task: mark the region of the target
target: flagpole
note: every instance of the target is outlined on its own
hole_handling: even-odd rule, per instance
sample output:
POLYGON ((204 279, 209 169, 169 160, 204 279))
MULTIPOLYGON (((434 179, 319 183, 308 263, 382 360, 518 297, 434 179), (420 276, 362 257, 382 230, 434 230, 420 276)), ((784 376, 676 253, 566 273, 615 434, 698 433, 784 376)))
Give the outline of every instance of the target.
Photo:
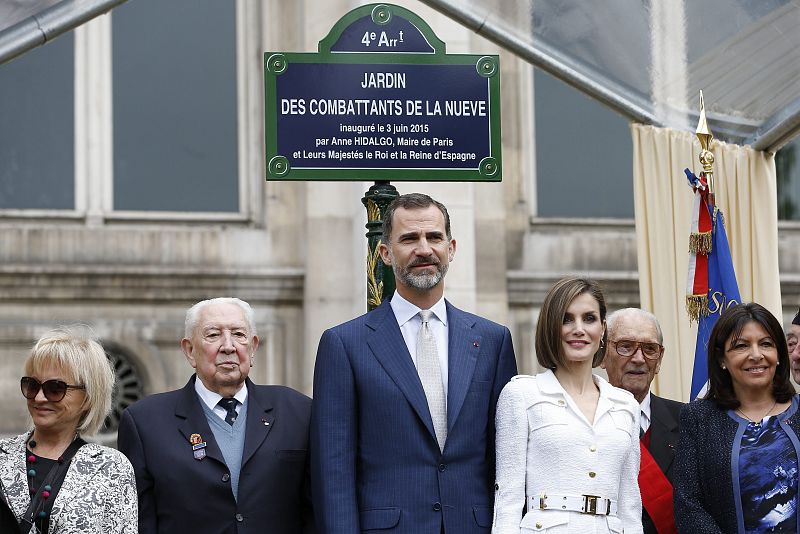
POLYGON ((702 149, 699 156, 699 160, 703 168, 703 172, 706 178, 709 192, 709 201, 712 206, 715 206, 715 186, 713 176, 713 171, 714 155, 709 149, 713 136, 708 126, 704 104, 704 99, 702 90, 700 90, 700 115, 696 132, 696 135, 701 145, 702 149))
POLYGON ((702 148, 699 159, 703 169, 698 178, 688 168, 684 171, 694 194, 694 203, 689 241, 689 270, 686 303, 690 321, 697 320, 698 326, 691 390, 691 398, 696 398, 708 382, 708 344, 714 324, 725 309, 741 301, 724 223, 724 217, 715 204, 715 191, 713 177, 714 156, 709 149, 713 137, 707 125, 703 94, 701 90, 700 95, 700 117, 696 133, 702 148))

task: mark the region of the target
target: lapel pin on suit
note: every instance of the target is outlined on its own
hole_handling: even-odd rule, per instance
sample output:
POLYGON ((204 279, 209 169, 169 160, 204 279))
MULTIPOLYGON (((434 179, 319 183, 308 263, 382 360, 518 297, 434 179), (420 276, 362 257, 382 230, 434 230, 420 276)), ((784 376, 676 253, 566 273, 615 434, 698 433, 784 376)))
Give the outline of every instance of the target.
POLYGON ((269 421, 266 420, 268 419, 262 418, 261 420, 264 426, 268 426, 270 425, 269 421))
POLYGON ((207 444, 202 438, 200 434, 195 433, 191 435, 189 440, 191 444, 194 457, 197 460, 201 460, 206 457, 206 453, 205 448, 207 444))
POLYGON ((479 347, 479 343, 478 341, 474 341, 473 344, 474 347, 477 348, 479 347))

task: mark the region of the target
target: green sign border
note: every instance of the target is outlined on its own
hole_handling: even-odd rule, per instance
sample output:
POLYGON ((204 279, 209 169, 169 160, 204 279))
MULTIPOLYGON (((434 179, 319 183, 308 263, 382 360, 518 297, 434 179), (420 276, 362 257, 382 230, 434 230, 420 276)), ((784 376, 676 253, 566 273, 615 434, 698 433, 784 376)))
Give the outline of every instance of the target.
POLYGON ((446 46, 420 17, 405 8, 390 4, 370 4, 352 10, 340 19, 318 46, 319 53, 264 52, 265 103, 265 137, 267 165, 266 180, 372 181, 485 181, 498 182, 502 180, 499 55, 487 55, 446 54, 446 46), (489 104, 490 156, 479 162, 478 169, 340 168, 291 169, 287 158, 277 152, 277 127, 278 107, 276 85, 277 77, 292 65, 303 63, 381 65, 474 65, 479 74, 489 80, 489 104), (336 43, 346 28, 355 21, 371 15, 376 24, 384 24, 393 16, 399 16, 408 20, 418 28, 434 49, 433 53, 371 52, 331 52, 330 48, 336 43))

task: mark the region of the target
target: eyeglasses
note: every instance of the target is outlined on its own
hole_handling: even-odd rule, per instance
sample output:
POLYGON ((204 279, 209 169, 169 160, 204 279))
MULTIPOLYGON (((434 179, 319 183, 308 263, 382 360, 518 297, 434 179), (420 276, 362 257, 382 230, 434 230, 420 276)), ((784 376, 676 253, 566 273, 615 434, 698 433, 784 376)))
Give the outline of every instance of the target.
POLYGON ((611 341, 609 342, 614 343, 617 354, 623 357, 633 357, 638 349, 641 349, 643 355, 649 359, 658 359, 663 351, 664 347, 658 343, 652 342, 640 342, 635 340, 622 339, 615 341, 611 341))
POLYGON ((85 389, 85 386, 79 385, 70 385, 63 381, 56 379, 51 379, 40 383, 35 377, 22 377, 20 384, 21 390, 24 397, 30 400, 35 399, 41 389, 47 400, 53 402, 60 402, 64 397, 69 389, 85 389))

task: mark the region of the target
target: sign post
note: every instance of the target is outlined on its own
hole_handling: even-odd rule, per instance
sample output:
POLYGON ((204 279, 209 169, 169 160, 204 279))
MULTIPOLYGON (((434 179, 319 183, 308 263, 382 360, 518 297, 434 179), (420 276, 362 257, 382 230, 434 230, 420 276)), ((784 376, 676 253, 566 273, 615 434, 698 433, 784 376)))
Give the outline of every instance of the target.
POLYGON ((380 243, 380 223, 386 206, 398 193, 389 181, 501 181, 502 171, 500 124, 499 58, 495 55, 449 55, 427 23, 407 9, 389 4, 374 4, 358 7, 341 18, 319 44, 317 53, 265 52, 266 146, 267 180, 313 180, 376 181, 362 200, 368 212, 368 309, 374 308, 395 289, 391 270, 384 268, 378 250, 380 243))

